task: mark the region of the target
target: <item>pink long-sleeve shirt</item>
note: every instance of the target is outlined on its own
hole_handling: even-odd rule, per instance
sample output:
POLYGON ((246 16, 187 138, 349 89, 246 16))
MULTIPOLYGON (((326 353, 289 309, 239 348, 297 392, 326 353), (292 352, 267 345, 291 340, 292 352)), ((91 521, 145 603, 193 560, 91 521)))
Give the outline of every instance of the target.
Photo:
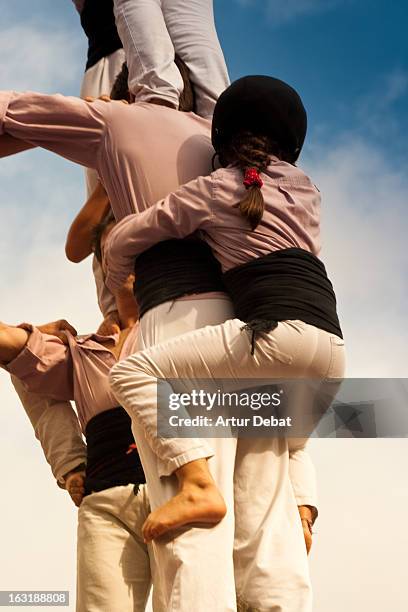
MULTIPOLYGON (((149 206, 192 179, 210 173, 213 150, 210 138, 210 122, 192 113, 185 113, 149 103, 139 103, 128 105, 116 101, 88 103, 78 98, 34 93, 18 93, 4 90, 0 95, 0 156, 20 152, 22 147, 22 140, 49 150, 77 163, 96 170, 107 192, 116 218, 120 219, 129 214, 146 210, 149 206), (12 144, 6 135, 13 136, 16 140, 12 144)), ((105 315, 112 310, 113 303, 111 295, 105 290, 100 273, 96 278, 101 310, 105 315)))
MULTIPOLYGON (((106 190, 115 215, 118 220, 129 214, 143 211, 181 185, 210 172, 213 150, 210 137, 210 122, 192 113, 186 113, 150 103, 138 103, 126 105, 118 101, 108 103, 98 100, 91 104, 78 98, 59 95, 47 95, 30 92, 22 93, 3 91, 0 95, 0 154, 10 154, 10 142, 1 136, 6 134, 56 153, 74 162, 96 170, 106 190)), ((15 152, 21 151, 21 143, 15 142, 15 152)))
MULTIPOLYGON (((67 331, 68 346, 55 336, 45 334, 36 328, 23 323, 21 327, 31 332, 26 345, 15 359, 3 367, 22 382, 26 390, 58 400, 75 400, 79 419, 83 433, 89 420, 95 415, 117 406, 117 401, 111 391, 108 379, 109 371, 116 362, 115 357, 106 345, 106 336, 91 335, 74 337, 67 331)), ((119 359, 124 359, 137 350, 137 324, 130 331, 123 344, 119 359)), ((119 336, 110 336, 112 342, 117 342, 119 336)))
POLYGON ((254 231, 236 206, 245 196, 242 171, 233 167, 217 170, 208 176, 199 178, 182 187, 142 213, 128 216, 119 223, 108 236, 105 247, 105 258, 107 266, 106 284, 112 290, 121 285, 134 268, 134 258, 157 242, 171 238, 183 238, 198 230, 201 238, 207 242, 220 262, 224 271, 253 259, 277 250, 296 247, 309 251, 316 255, 320 252, 320 193, 303 171, 292 165, 272 157, 271 163, 262 177, 264 184, 262 188, 265 204, 264 214, 258 226, 254 231))

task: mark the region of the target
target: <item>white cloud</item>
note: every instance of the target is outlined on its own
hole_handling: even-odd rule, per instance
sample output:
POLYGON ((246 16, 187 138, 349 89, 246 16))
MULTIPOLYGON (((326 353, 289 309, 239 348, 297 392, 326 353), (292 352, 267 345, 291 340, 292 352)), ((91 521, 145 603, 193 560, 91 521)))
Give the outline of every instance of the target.
POLYGON ((6 89, 25 90, 29 89, 47 92, 52 92, 69 87, 74 87, 73 93, 79 89, 80 75, 85 62, 85 56, 79 28, 77 37, 62 29, 54 31, 44 31, 25 25, 12 25, 0 28, 0 48, 2 60, 0 66, 0 89, 6 89))
POLYGON ((306 164, 322 192, 323 242, 324 246, 322 256, 334 281, 348 353, 348 376, 386 376, 395 377, 407 375, 407 357, 405 321, 408 294, 406 284, 406 272, 408 265, 408 253, 406 247, 406 237, 408 230, 408 221, 406 213, 406 195, 408 191, 408 180, 378 148, 351 137, 339 142, 329 150, 325 147, 316 147, 306 164))
POLYGON ((397 143, 401 136, 401 126, 398 115, 394 111, 394 105, 398 103, 403 99, 408 97, 408 72, 396 66, 389 73, 379 77, 374 87, 358 100, 355 113, 360 132, 366 131, 373 136, 383 140, 386 136, 389 142, 393 141, 397 143))

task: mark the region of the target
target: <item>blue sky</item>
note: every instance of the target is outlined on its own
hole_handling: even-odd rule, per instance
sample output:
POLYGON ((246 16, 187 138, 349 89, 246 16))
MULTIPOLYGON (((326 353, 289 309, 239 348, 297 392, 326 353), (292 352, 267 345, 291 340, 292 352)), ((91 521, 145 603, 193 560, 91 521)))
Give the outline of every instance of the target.
MULTIPOLYGON (((391 3, 386 0, 215 0, 216 21, 232 79, 251 73, 273 74, 288 81, 300 90, 309 113, 310 125, 308 147, 317 137, 329 145, 339 133, 352 132, 383 147, 390 154, 395 155, 397 164, 406 163, 408 156, 408 141, 404 135, 408 130, 408 38, 406 34, 408 8, 405 0, 396 0, 391 3)), ((22 23, 38 27, 44 31, 57 31, 64 29, 77 44, 85 50, 85 42, 71 0, 37 0, 35 15, 31 0, 20 0, 6 6, 4 22, 22 23)))
POLYGON ((395 150, 407 160, 408 144, 404 134, 408 128, 408 38, 405 33, 408 16, 408 5, 402 0, 390 3, 385 0, 290 0, 222 0, 216 3, 219 29, 233 78, 251 72, 273 74, 294 84, 302 94, 309 113, 311 139, 317 134, 329 142, 338 131, 358 132, 391 150, 395 150), (367 121, 366 112, 378 115, 372 124, 367 121))

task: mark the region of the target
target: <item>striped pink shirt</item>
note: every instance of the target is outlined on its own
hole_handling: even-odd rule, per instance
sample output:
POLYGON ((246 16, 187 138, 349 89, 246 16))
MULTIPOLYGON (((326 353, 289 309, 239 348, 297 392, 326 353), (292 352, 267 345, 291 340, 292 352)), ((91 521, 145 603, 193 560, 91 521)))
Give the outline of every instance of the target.
MULTIPOLYGON (((106 190, 115 215, 118 220, 131 213, 144 211, 151 205, 179 187, 197 177, 211 173, 211 159, 213 152, 210 136, 210 122, 192 113, 186 113, 150 103, 137 103, 126 105, 118 101, 108 103, 98 100, 92 103, 73 97, 40 94, 32 92, 20 93, 9 91, 0 91, 0 157, 2 153, 2 134, 6 134, 56 153, 74 162, 96 170, 106 190)), ((18 140, 15 145, 16 152, 22 149, 18 140)), ((10 154, 10 142, 7 141, 7 153, 10 154)))
MULTIPOLYGON (((94 334, 74 337, 67 332, 68 346, 55 336, 44 334, 34 327, 22 323, 21 327, 31 331, 26 346, 13 361, 3 367, 11 374, 19 378, 28 390, 58 400, 75 400, 79 419, 83 432, 88 421, 97 414, 117 406, 118 403, 111 391, 108 380, 109 371, 116 362, 114 355, 106 346, 107 337, 94 334)), ((120 356, 121 360, 136 351, 138 325, 135 325, 130 331, 123 344, 120 356)), ((111 336, 110 338, 116 343, 119 336, 111 336)))
POLYGON ((262 189, 265 202, 265 210, 260 224, 254 231, 236 206, 245 196, 242 171, 232 167, 218 170, 208 176, 192 181, 141 214, 133 214, 122 220, 110 233, 106 242, 105 255, 108 270, 105 283, 112 290, 121 285, 133 270, 135 257, 156 243, 171 238, 183 238, 200 229, 200 237, 207 242, 220 262, 224 271, 253 259, 277 250, 296 247, 309 251, 316 255, 320 252, 320 193, 303 171, 292 165, 273 157, 271 163, 263 177, 264 185, 262 189))

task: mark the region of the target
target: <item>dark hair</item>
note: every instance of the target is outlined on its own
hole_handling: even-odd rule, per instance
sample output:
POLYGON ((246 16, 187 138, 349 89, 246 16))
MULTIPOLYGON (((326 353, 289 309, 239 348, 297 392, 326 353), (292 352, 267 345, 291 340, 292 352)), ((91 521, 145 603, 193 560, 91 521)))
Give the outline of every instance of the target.
MULTIPOLYGON (((276 144, 270 141, 268 137, 254 134, 250 132, 244 131, 237 134, 221 147, 219 152, 220 162, 224 167, 231 164, 241 169, 244 175, 249 168, 255 168, 259 173, 264 172, 270 163, 270 156, 274 155, 282 159, 282 153, 276 144)), ((235 206, 239 208, 242 215, 247 218, 253 230, 258 226, 263 215, 264 209, 264 200, 262 191, 260 187, 255 185, 251 185, 244 199, 235 206)))
MULTIPOLYGON (((194 90, 190 78, 190 72, 187 66, 181 58, 177 55, 175 55, 175 63, 182 77, 184 86, 183 91, 180 95, 179 106, 179 110, 185 112, 194 112, 196 109, 196 100, 194 90)), ((130 103, 130 94, 128 86, 129 71, 126 62, 124 62, 120 71, 117 75, 111 90, 110 97, 113 100, 126 100, 130 103)))
POLYGON ((100 264, 102 262, 101 241, 102 236, 109 224, 115 221, 112 209, 109 209, 105 216, 100 223, 96 225, 92 228, 91 237, 91 248, 100 264))
POLYGON ((182 77, 184 86, 183 92, 180 95, 179 106, 179 110, 185 112, 195 112, 196 108, 196 99, 195 94, 190 78, 190 73, 189 69, 183 60, 176 54, 175 57, 175 63, 182 77))
POLYGON ((125 100, 130 101, 130 98, 128 86, 128 78, 129 74, 128 69, 126 62, 123 62, 121 70, 116 77, 110 93, 110 98, 113 100, 125 100))

